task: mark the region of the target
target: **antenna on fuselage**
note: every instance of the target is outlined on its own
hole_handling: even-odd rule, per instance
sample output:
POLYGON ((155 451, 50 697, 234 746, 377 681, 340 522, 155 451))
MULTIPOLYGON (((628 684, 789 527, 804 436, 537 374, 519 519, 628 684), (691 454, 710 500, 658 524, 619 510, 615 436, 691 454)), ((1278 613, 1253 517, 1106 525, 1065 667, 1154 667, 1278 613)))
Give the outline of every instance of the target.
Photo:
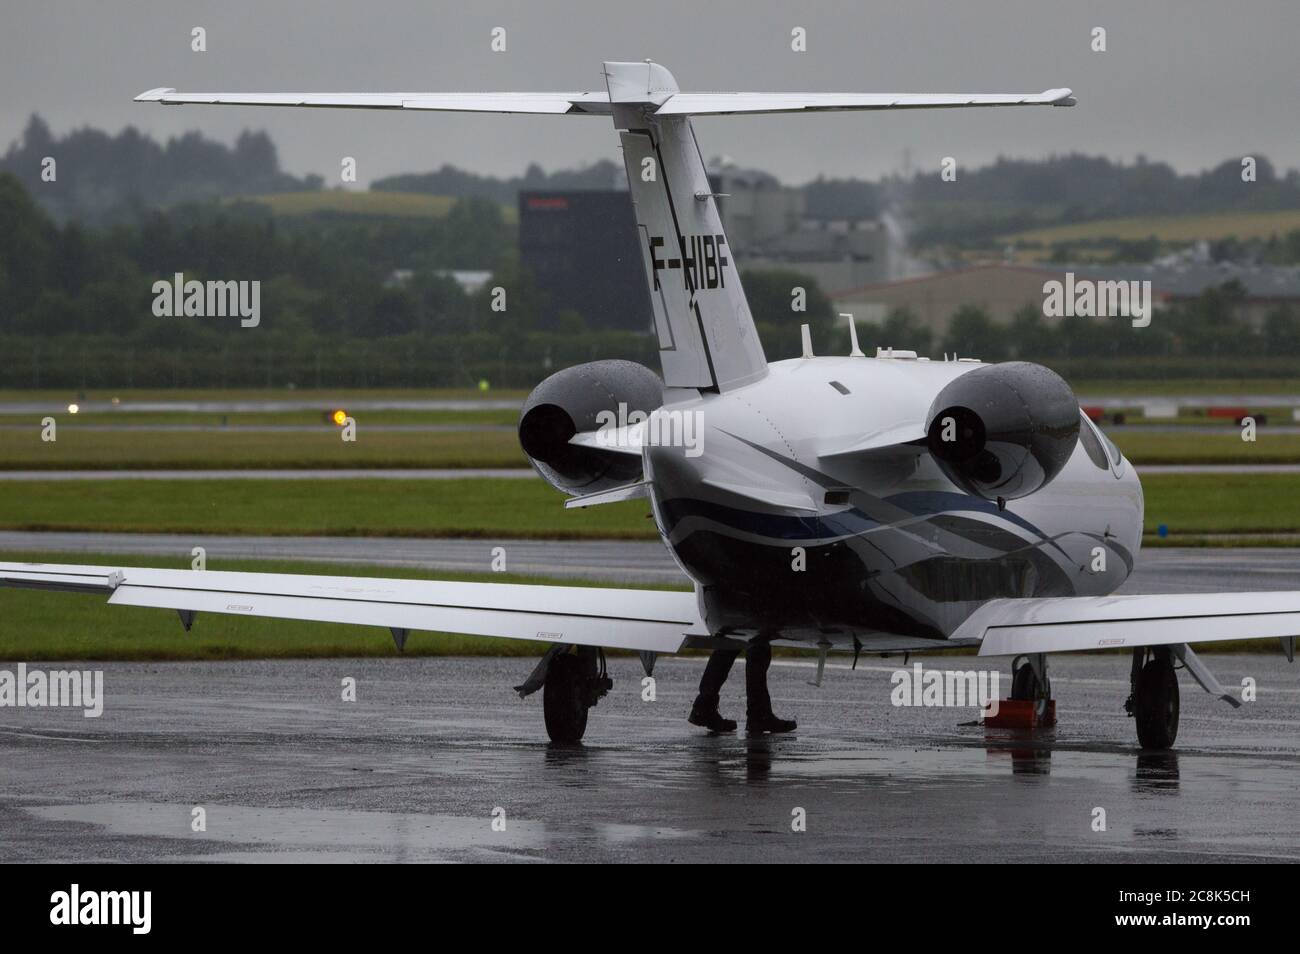
POLYGON ((814 357, 811 340, 810 328, 809 324, 801 324, 802 357, 806 359, 814 357))
POLYGON ((851 346, 850 357, 866 357, 859 346, 854 316, 850 313, 840 313, 839 316, 847 319, 850 337, 851 346))

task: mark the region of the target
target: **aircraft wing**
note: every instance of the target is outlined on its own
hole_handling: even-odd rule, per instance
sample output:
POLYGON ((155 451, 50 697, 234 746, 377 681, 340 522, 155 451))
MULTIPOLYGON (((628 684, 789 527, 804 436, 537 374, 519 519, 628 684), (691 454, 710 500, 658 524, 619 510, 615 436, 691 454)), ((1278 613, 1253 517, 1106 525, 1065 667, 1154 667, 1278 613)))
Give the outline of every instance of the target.
POLYGON ((542 114, 610 114, 608 92, 505 92, 427 93, 405 92, 371 93, 344 92, 336 93, 292 93, 182 92, 166 87, 147 91, 134 98, 138 102, 154 102, 166 105, 184 105, 189 104, 426 110, 437 111, 542 114))
POLYGON ((760 93, 756 92, 676 93, 657 109, 656 115, 720 115, 863 110, 1034 105, 1072 106, 1076 103, 1069 88, 1059 88, 1036 93, 980 94, 954 93, 928 93, 916 94, 894 93, 760 93))
POLYGON ((981 656, 1009 655, 1183 644, 1275 637, 1281 639, 1290 657, 1300 626, 1300 592, 1291 591, 1139 595, 992 600, 977 610, 953 633, 952 639, 981 640, 981 656))
POLYGON ((109 604, 178 610, 188 630, 194 612, 370 625, 390 628, 401 647, 408 631, 423 630, 668 653, 679 651, 687 635, 708 635, 700 618, 694 593, 671 591, 236 572, 44 564, 0 563, 0 586, 106 594, 109 604))

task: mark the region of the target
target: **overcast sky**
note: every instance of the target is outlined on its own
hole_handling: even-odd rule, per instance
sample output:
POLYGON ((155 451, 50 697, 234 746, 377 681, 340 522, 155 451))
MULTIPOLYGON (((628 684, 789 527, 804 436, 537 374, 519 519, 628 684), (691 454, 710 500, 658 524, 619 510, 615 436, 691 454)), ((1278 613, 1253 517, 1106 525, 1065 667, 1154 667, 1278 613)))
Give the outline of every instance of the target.
POLYGON ((269 130, 288 172, 319 172, 337 184, 342 156, 356 156, 362 182, 395 172, 426 171, 447 162, 484 173, 513 175, 534 159, 550 170, 618 156, 610 121, 599 117, 490 117, 382 112, 150 106, 130 102, 134 94, 160 85, 199 91, 602 90, 601 60, 654 58, 672 70, 683 90, 911 92, 1012 92, 1070 86, 1080 102, 1075 109, 949 111, 696 119, 705 156, 723 154, 796 183, 824 174, 869 177, 901 168, 905 147, 922 169, 951 154, 969 168, 1003 155, 1034 157, 1075 150, 1131 161, 1140 152, 1188 172, 1244 155, 1268 155, 1280 168, 1300 166, 1299 0, 1140 0, 1065 3, 1054 0, 897 0, 893 2, 640 0, 446 3, 439 0, 226 0, 214 1, 5 0, 0 45, 0 148, 18 136, 29 114, 39 112, 58 133, 87 124, 115 132, 130 123, 161 138, 193 128, 228 142, 244 127, 269 130), (206 28, 208 52, 190 51, 190 30, 206 28), (1106 28, 1108 52, 1091 52, 1091 29, 1106 28), (490 30, 507 29, 507 52, 490 51, 490 30), (806 28, 808 52, 791 52, 792 28, 806 28))

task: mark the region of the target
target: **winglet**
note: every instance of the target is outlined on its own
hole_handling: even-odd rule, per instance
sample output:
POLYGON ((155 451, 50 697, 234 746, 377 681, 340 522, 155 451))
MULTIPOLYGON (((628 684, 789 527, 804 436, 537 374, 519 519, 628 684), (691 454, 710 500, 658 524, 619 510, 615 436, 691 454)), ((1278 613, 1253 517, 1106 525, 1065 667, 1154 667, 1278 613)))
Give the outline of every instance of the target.
POLYGON ((176 88, 160 87, 146 91, 135 97, 134 101, 139 102, 162 102, 168 94, 172 94, 176 92, 176 88))

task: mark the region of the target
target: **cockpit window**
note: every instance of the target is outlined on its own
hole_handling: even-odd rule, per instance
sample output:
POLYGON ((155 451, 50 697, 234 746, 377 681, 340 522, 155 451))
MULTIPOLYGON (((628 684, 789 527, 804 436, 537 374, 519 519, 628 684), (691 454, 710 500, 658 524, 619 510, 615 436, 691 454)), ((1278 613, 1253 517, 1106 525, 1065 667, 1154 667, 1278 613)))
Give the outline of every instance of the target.
POLYGON ((1098 468, 1104 470, 1109 470, 1106 452, 1099 438, 1099 431, 1093 426, 1091 421, 1081 412, 1081 424, 1079 432, 1079 439, 1089 457, 1098 468))

